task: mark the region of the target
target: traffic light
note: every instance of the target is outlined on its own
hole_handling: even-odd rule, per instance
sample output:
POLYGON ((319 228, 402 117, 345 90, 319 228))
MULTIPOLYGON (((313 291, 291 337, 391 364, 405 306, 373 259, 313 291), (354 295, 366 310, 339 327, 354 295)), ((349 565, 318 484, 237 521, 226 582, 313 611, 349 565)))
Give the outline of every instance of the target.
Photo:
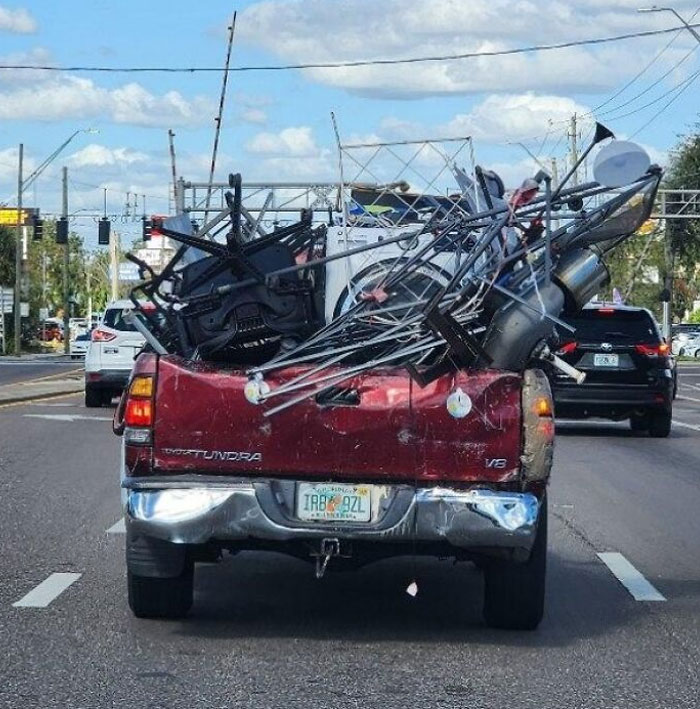
POLYGON ((106 217, 101 219, 98 224, 98 245, 109 245, 110 241, 110 235, 111 223, 106 217))
POLYGON ((56 231, 55 242, 58 244, 68 244, 68 221, 66 217, 62 217, 56 221, 56 231))
POLYGON ((142 218, 142 238, 144 242, 149 241, 151 238, 152 229, 153 225, 151 220, 147 219, 144 215, 142 218))
POLYGON ((33 232, 33 241, 41 241, 43 237, 43 220, 36 216, 34 216, 32 220, 33 232))

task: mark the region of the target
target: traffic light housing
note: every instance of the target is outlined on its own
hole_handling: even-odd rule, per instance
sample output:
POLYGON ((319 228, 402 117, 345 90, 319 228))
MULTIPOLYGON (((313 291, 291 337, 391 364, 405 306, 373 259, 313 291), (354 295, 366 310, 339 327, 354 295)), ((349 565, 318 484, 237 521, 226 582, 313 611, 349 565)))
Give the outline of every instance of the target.
POLYGON ((153 225, 152 221, 148 219, 144 216, 142 219, 142 238, 144 242, 150 241, 153 225))
POLYGON ((33 232, 32 241, 41 241, 43 237, 43 220, 36 216, 34 216, 32 220, 33 232))
POLYGON ((111 222, 105 217, 101 219, 98 224, 98 245, 109 245, 110 241, 111 222))
POLYGON ((56 221, 56 231, 55 242, 58 244, 64 244, 64 245, 68 243, 68 221, 66 217, 62 217, 56 221))

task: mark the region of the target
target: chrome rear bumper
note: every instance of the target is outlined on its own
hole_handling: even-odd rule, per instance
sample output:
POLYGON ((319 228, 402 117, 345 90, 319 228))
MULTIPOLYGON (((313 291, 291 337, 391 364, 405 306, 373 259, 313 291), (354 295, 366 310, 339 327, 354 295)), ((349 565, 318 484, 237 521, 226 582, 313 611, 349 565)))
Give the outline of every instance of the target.
POLYGON ((519 549, 529 553, 536 533, 540 504, 536 496, 530 493, 501 492, 480 488, 462 490, 440 487, 414 489, 408 485, 378 485, 373 490, 373 514, 370 522, 334 524, 302 522, 293 516, 296 482, 286 480, 219 480, 205 479, 186 482, 172 478, 127 480, 122 484, 127 489, 125 518, 130 532, 176 543, 199 544, 214 540, 223 541, 265 540, 269 542, 312 541, 329 537, 370 542, 443 542, 458 548, 473 550, 496 548, 519 549))

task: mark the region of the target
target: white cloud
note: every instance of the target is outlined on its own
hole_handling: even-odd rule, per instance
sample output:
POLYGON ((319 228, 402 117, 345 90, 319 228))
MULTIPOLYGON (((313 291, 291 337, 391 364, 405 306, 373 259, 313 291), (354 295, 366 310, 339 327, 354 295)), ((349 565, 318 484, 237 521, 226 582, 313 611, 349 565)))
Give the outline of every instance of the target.
MULTIPOLYGON (((672 26, 672 22, 664 16, 636 14, 632 0, 574 0, 565 3, 560 0, 389 0, 377 4, 374 0, 267 0, 250 5, 241 15, 240 37, 250 44, 267 50, 291 62, 331 62, 380 58, 401 58, 489 51, 560 41, 567 41, 672 26)), ((659 37, 613 44, 509 56, 413 64, 306 70, 306 75, 313 80, 369 96, 402 98, 486 91, 522 91, 523 87, 542 92, 606 90, 630 75, 659 47, 659 37)), ((691 46, 692 38, 682 35, 659 61, 660 66, 670 66, 691 46)), ((693 5, 692 0, 681 0, 676 4, 682 10, 693 5)))
POLYGON ((250 153, 274 156, 291 157, 308 157, 319 153, 319 149, 316 144, 310 127, 305 126, 287 127, 277 133, 263 132, 256 134, 245 146, 250 153))
MULTIPOLYGON (((568 121, 574 113, 584 117, 591 112, 587 107, 569 98, 558 96, 527 93, 523 94, 489 95, 467 114, 458 114, 440 129, 443 133, 450 136, 472 136, 476 141, 489 142, 503 142, 512 141, 547 132, 548 120, 557 133, 564 130, 568 121)), ((591 122, 591 118, 585 118, 579 123, 582 128, 591 122)))
POLYGON ((243 110, 240 114, 240 118, 247 123, 258 124, 263 124, 267 122, 267 115, 265 111, 261 109, 252 107, 243 110))
POLYGON ((112 89, 106 89, 97 85, 90 79, 69 75, 57 75, 36 83, 5 91, 0 91, 0 120, 30 120, 51 121, 69 118, 103 118, 119 123, 146 126, 188 126, 200 124, 208 121, 214 110, 210 98, 198 97, 188 100, 175 90, 161 95, 153 94, 138 83, 131 83, 112 89))
POLYGON ((123 147, 111 148, 98 144, 91 144, 72 154, 69 158, 71 165, 77 168, 88 167, 100 167, 117 165, 124 166, 129 166, 135 163, 145 162, 150 160, 149 156, 145 153, 131 150, 123 147))
POLYGON ((36 32, 37 28, 36 20, 32 16, 26 9, 18 8, 14 10, 0 5, 0 31, 21 34, 30 34, 36 32))
MULTIPOLYGON (((36 47, 28 51, 17 52, 0 56, 0 64, 7 65, 48 65, 52 63, 50 53, 46 48, 40 47, 36 47)), ((32 69, 0 70, 0 83, 11 84, 22 84, 33 83, 46 78, 51 75, 47 70, 32 69)))

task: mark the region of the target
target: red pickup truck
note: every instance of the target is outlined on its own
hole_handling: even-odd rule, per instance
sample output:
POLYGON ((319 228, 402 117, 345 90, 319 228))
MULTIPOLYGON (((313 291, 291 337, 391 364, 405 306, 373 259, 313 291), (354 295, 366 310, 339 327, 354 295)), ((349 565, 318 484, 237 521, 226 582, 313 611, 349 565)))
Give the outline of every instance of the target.
MULTIPOLYGON (((123 436, 122 496, 125 513, 129 604, 137 617, 181 617, 189 611, 193 596, 193 572, 196 562, 217 560, 224 551, 267 550, 287 553, 315 563, 317 576, 341 566, 358 565, 397 555, 428 555, 475 562, 485 573, 484 618, 489 626, 516 629, 535 629, 543 615, 547 530, 546 489, 551 467, 554 430, 550 389, 546 376, 535 368, 520 374, 494 370, 457 371, 420 389, 402 369, 375 370, 358 375, 333 397, 305 402, 271 417, 244 397, 248 378, 243 371, 145 352, 139 356, 115 417, 115 432, 123 436), (449 405, 449 392, 459 394, 459 406, 449 405)), ((274 386, 300 373, 290 369, 276 374, 269 382, 274 386)))

